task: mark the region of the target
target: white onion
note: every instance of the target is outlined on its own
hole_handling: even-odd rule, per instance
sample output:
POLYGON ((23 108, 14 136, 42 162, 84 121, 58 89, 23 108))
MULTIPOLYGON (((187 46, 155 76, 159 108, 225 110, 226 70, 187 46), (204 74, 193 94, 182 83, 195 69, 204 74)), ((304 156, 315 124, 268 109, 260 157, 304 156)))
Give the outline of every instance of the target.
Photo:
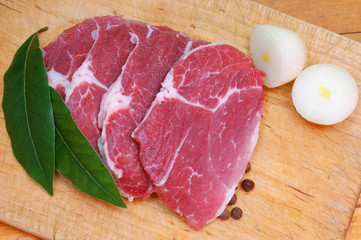
POLYGON ((304 67, 307 61, 307 52, 305 44, 298 34, 288 29, 270 25, 258 25, 253 29, 250 42, 250 48, 251 56, 254 62, 255 67, 265 72, 267 76, 264 79, 264 84, 266 87, 273 88, 287 83, 297 77, 304 67))
POLYGON ((294 83, 292 91, 292 97, 294 105, 298 113, 307 120, 318 124, 327 125, 335 124, 344 120, 354 111, 358 101, 358 89, 355 81, 351 75, 347 71, 340 67, 329 64, 318 64, 307 68, 298 76, 294 83))

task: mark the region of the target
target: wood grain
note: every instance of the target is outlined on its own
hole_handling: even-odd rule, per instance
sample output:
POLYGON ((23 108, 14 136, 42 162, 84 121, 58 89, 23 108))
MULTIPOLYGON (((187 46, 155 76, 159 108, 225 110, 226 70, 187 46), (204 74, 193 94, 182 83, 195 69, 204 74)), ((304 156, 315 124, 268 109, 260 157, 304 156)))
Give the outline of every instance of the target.
POLYGON ((284 1, 276 0, 254 0, 257 2, 285 13, 297 18, 308 22, 348 37, 360 42, 361 42, 361 0, 344 0, 332 1, 322 0, 318 1, 310 0, 295 0, 285 3, 284 1))
MULTIPOLYGON (((253 170, 246 176, 256 181, 256 189, 247 194, 238 189, 236 193, 240 200, 236 203, 244 210, 244 217, 239 221, 230 220, 225 222, 218 220, 197 232, 189 228, 177 215, 167 209, 155 195, 144 201, 128 203, 129 209, 122 210, 86 196, 71 186, 70 182, 57 174, 55 178, 54 197, 49 197, 39 186, 29 179, 12 155, 1 111, 0 124, 0 221, 7 222, 47 238, 66 239, 194 239, 198 238, 205 239, 341 239, 345 237, 361 186, 361 165, 360 160, 361 130, 359 124, 361 120, 360 107, 345 122, 329 127, 316 126, 303 120, 293 109, 290 93, 292 83, 276 89, 265 89, 266 97, 259 142, 252 157, 253 170)), ((43 46, 56 37, 60 32, 74 23, 73 19, 99 15, 114 14, 134 19, 166 25, 201 39, 227 42, 248 53, 249 35, 254 25, 262 23, 281 25, 298 31, 309 48, 309 64, 320 62, 335 63, 347 69, 356 79, 360 90, 361 44, 355 42, 289 17, 249 1, 226 2, 218 1, 164 1, 122 2, 110 1, 106 4, 95 1, 61 1, 57 2, 5 1, 0 7, 0 34, 0 51, 5 54, 0 55, 0 76, 5 72, 15 51, 28 35, 46 24, 51 28, 40 37, 43 46)))
POLYGON ((0 240, 37 240, 41 239, 34 236, 17 229, 14 228, 0 222, 0 240))
POLYGON ((352 219, 350 225, 349 229, 347 233, 346 240, 352 240, 361 239, 361 199, 360 197, 355 207, 355 211, 352 219))

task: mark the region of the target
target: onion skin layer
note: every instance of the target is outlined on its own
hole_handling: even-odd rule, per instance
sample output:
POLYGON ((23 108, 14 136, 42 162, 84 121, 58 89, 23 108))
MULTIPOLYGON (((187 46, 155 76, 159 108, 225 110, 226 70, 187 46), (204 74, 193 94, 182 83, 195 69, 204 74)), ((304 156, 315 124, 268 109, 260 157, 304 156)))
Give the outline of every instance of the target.
POLYGON ((330 125, 338 123, 346 119, 355 110, 358 100, 358 90, 356 82, 350 74, 344 69, 338 66, 330 64, 316 64, 305 69, 297 78, 294 83, 292 91, 292 99, 297 112, 308 121, 318 124, 325 125, 330 125))
POLYGON ((255 68, 262 70, 267 75, 264 79, 264 85, 269 88, 277 87, 287 83, 295 79, 305 66, 307 61, 307 50, 304 42, 299 35, 291 30, 276 26, 270 25, 257 25, 252 32, 250 43, 250 48, 251 56, 254 62, 255 68))

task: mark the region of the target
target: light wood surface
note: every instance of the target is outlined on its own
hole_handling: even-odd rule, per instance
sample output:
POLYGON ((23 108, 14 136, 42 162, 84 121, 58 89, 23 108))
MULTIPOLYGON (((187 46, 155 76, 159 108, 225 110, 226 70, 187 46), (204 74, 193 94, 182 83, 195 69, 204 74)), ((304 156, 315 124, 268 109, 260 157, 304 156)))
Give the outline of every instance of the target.
POLYGON ((8 225, 1 223, 0 224, 0 239, 3 240, 35 240, 40 239, 34 236, 24 232, 18 229, 12 227, 8 225))
POLYGON ((361 199, 360 197, 355 207, 355 209, 353 217, 350 223, 350 225, 347 234, 346 240, 352 240, 361 239, 361 199))
POLYGON ((360 42, 361 42, 361 0, 336 0, 338 1, 330 0, 294 0, 290 1, 274 0, 254 0, 257 2, 297 18, 327 29, 360 42))
MULTIPOLYGON (((169 210, 155 195, 144 201, 138 200, 128 204, 128 209, 120 209, 87 196, 71 186, 70 182, 57 173, 55 178, 54 197, 50 196, 28 177, 13 157, 1 110, 0 128, 0 221, 4 222, 46 238, 63 239, 263 239, 344 239, 348 231, 347 239, 361 239, 361 211, 358 207, 352 220, 361 185, 361 109, 360 100, 358 107, 351 117, 342 123, 329 127, 316 126, 305 121, 294 110, 291 99, 292 83, 276 89, 265 89, 266 98, 259 141, 251 160, 254 169, 246 176, 256 181, 256 189, 247 194, 238 189, 236 193, 239 198, 237 205, 243 209, 244 215, 240 221, 230 220, 224 222, 217 220, 198 232, 191 229, 174 213, 169 210)), ((361 44, 347 39, 297 20, 249 1, 163 1, 125 2, 109 1, 106 5, 101 1, 59 1, 53 2, 5 1, 0 3, 0 76, 6 70, 16 49, 32 33, 44 25, 49 25, 49 30, 40 36, 42 47, 55 38, 64 29, 74 24, 74 20, 99 15, 113 14, 172 27, 196 38, 212 41, 221 41, 231 44, 248 53, 250 32, 255 24, 274 24, 290 28, 298 32, 305 41, 309 50, 308 65, 320 62, 334 63, 347 69, 355 78, 361 90, 361 44)), ((360 1, 316 1, 296 1, 290 2, 265 0, 259 2, 299 18, 340 33, 350 33, 345 35, 359 41, 361 20, 360 1)), ((2 224, 0 228, 0 239, 26 239, 30 236, 2 224)), ((0 93, 2 99, 2 81, 0 93)))

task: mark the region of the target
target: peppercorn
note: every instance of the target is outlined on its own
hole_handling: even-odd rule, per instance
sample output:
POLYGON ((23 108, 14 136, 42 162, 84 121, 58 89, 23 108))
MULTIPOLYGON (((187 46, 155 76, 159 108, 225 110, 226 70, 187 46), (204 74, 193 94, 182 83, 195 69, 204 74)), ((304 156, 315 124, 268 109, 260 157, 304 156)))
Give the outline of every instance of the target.
POLYGON ((237 196, 234 194, 228 204, 228 205, 232 205, 236 203, 237 200, 237 196))
POLYGON ((230 213, 226 208, 222 213, 222 214, 217 217, 221 219, 221 220, 225 220, 229 218, 230 217, 230 213))
POLYGON ((255 186, 255 184, 252 180, 248 179, 246 179, 242 181, 241 185, 244 191, 248 192, 252 190, 255 186))
POLYGON ((239 219, 241 218, 243 213, 241 209, 237 207, 234 207, 231 211, 231 216, 235 219, 239 219))
POLYGON ((246 173, 248 173, 251 169, 251 165, 248 161, 247 166, 245 172, 246 173))

